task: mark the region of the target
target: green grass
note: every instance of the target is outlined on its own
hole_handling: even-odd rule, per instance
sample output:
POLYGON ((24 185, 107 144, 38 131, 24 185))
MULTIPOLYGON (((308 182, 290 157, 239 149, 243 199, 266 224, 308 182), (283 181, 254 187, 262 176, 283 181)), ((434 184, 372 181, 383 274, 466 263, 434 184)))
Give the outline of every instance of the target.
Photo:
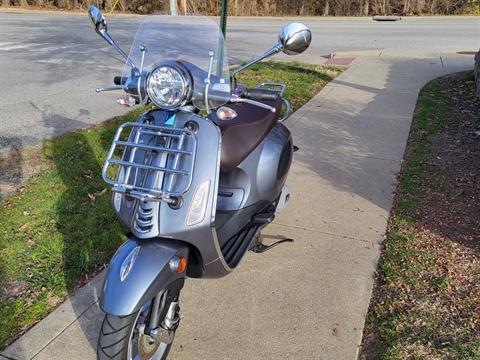
POLYGON ((445 125, 450 121, 456 122, 455 118, 449 117, 449 103, 441 91, 439 84, 433 80, 425 86, 419 96, 415 118, 412 124, 409 141, 409 145, 406 156, 408 162, 401 174, 400 181, 403 196, 398 203, 398 208, 397 215, 404 216, 412 206, 418 205, 422 200, 422 196, 421 185, 426 182, 426 177, 429 177, 432 186, 437 183, 432 175, 435 169, 425 160, 431 149, 431 144, 428 138, 442 130, 445 125))
MULTIPOLYGON (((21 190, 1 200, 0 207, 0 325, 0 348, 34 323, 46 315, 70 292, 79 284, 104 266, 125 238, 110 206, 110 193, 99 195, 106 186, 102 180, 100 171, 115 131, 119 124, 135 119, 144 109, 138 109, 126 115, 109 121, 102 125, 71 133, 45 142, 39 159, 47 169, 29 179, 21 190)), ((251 86, 264 81, 284 82, 288 86, 286 95, 291 101, 296 110, 317 93, 334 76, 342 70, 338 68, 309 65, 298 63, 275 63, 268 62, 257 65, 240 76, 239 81, 251 86)))
MULTIPOLYGON (((435 149, 431 141, 432 137, 448 128, 456 128, 460 120, 451 101, 445 94, 445 83, 435 80, 428 83, 421 91, 411 129, 403 167, 399 178, 398 193, 391 217, 378 268, 376 286, 367 317, 365 334, 363 359, 480 359, 480 339, 474 330, 480 298, 472 291, 471 297, 465 296, 467 285, 478 283, 479 277, 474 271, 470 253, 463 250, 443 234, 430 228, 422 217, 422 207, 442 205, 429 203, 432 193, 449 193, 445 179, 439 169, 432 164, 431 158, 435 156, 435 149)), ((469 73, 464 81, 471 81, 469 73)))
POLYGON ((312 96, 320 91, 325 85, 329 81, 338 74, 342 72, 342 68, 331 66, 330 67, 293 62, 286 63, 280 62, 265 62, 260 64, 256 65, 242 73, 239 78, 239 82, 244 84, 248 87, 253 87, 258 84, 266 81, 271 82, 285 83, 287 86, 285 97, 290 101, 294 111, 307 102, 312 96))

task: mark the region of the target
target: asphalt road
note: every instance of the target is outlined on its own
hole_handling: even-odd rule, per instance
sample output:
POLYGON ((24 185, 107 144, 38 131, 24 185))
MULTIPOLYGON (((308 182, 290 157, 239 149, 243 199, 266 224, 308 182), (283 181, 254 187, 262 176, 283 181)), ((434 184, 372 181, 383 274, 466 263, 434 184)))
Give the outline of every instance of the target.
MULTIPOLYGON (((35 143, 45 138, 97 123, 128 110, 114 103, 117 93, 97 94, 93 90, 97 85, 109 85, 113 76, 121 73, 122 65, 114 51, 91 30, 87 16, 78 14, 42 13, 0 13, 0 77, 2 84, 0 88, 0 153, 9 148, 35 143)), ((474 50, 480 48, 480 17, 461 17, 433 18, 411 18, 396 22, 376 22, 366 18, 325 19, 319 18, 299 19, 311 27, 313 34, 313 44, 306 54, 295 57, 295 60, 322 62, 322 56, 334 52, 360 52, 366 50, 392 50, 398 53, 442 53, 463 50, 474 50)), ((229 56, 239 61, 259 53, 274 43, 281 26, 295 19, 280 18, 230 18, 227 35, 229 56)), ((143 18, 138 16, 107 16, 110 33, 122 46, 129 47, 138 24, 143 18)))

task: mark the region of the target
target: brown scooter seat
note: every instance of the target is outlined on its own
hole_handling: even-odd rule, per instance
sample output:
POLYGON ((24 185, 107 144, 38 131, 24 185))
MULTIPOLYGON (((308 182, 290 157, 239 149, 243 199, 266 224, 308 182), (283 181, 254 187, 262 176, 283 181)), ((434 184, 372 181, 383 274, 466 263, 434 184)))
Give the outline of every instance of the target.
POLYGON ((278 121, 282 106, 282 101, 279 95, 275 101, 261 101, 264 103, 277 108, 275 113, 269 110, 253 105, 244 103, 230 104, 226 105, 235 111, 239 115, 231 120, 220 120, 213 111, 208 117, 221 129, 222 137, 221 170, 227 172, 232 170, 238 166, 257 146, 266 136, 278 121))

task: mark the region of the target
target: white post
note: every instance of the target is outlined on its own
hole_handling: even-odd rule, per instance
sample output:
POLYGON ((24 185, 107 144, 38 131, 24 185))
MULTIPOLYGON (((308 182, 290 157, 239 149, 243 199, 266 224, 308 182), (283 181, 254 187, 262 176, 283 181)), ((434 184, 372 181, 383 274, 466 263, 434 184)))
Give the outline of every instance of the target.
POLYGON ((172 16, 176 16, 177 14, 177 8, 176 10, 177 5, 176 0, 170 0, 170 15, 172 16))

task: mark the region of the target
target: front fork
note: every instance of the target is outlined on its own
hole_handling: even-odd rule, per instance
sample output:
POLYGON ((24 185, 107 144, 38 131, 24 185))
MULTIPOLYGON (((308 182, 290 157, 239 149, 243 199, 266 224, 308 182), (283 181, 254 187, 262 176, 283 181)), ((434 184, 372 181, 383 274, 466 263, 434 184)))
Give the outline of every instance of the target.
MULTIPOLYGON (((165 318, 161 325, 154 328, 150 328, 149 334, 151 338, 155 341, 160 340, 162 343, 169 344, 173 342, 173 339, 180 320, 179 313, 180 308, 178 302, 171 302, 169 307, 165 318)), ((152 321, 149 325, 152 326, 152 321)))
POLYGON ((152 303, 152 309, 148 328, 144 330, 146 334, 150 335, 155 341, 160 337, 161 341, 168 344, 173 341, 174 334, 179 324, 180 320, 179 313, 180 309, 179 302, 179 297, 180 291, 183 287, 184 283, 184 279, 179 279, 171 284, 168 288, 156 295, 152 303))

